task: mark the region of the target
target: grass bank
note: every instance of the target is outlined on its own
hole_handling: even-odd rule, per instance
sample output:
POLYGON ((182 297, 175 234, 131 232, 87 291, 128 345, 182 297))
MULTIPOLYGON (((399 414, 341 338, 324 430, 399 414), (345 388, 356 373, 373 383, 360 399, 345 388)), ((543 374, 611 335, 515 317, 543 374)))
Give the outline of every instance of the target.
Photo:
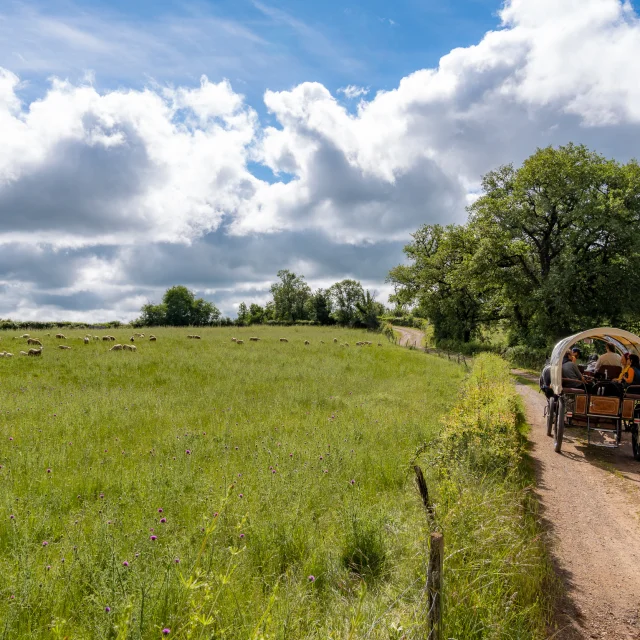
MULTIPOLYGON (((192 330, 158 329, 158 342, 136 341, 137 353, 109 352, 110 342, 82 343, 83 331, 69 331, 64 341, 39 333, 45 345, 41 358, 0 357, 0 639, 98 638, 139 639, 160 638, 165 629, 169 638, 279 639, 402 638, 419 632, 424 612, 424 516, 414 490, 410 461, 420 443, 433 441, 456 396, 464 371, 454 363, 388 345, 356 348, 355 341, 372 339, 370 334, 338 328, 199 329, 202 340, 187 340, 192 330), (232 335, 245 340, 243 346, 231 342, 232 335), (71 350, 57 350, 58 342, 72 346, 71 350), (261 337, 260 343, 247 342, 250 335, 261 337)), ((27 346, 8 332, 0 332, 0 350, 16 353, 27 346)), ((126 342, 132 332, 110 328, 118 342, 126 342)), ((453 492, 440 495, 453 504, 453 492)))
POLYGON ((556 586, 553 569, 543 542, 537 502, 531 491, 534 482, 533 473, 525 454, 525 425, 520 402, 506 362, 495 355, 481 354, 474 361, 474 366, 456 406, 447 416, 439 440, 419 457, 419 462, 425 469, 429 485, 435 491, 436 517, 430 528, 443 532, 445 539, 444 588, 444 637, 471 639, 543 638, 550 616, 552 601, 556 586))

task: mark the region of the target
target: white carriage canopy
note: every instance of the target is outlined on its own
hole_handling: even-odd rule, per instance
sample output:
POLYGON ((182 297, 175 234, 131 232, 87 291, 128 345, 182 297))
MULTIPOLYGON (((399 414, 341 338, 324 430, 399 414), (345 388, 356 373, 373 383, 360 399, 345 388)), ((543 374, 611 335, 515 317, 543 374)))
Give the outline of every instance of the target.
POLYGON ((624 330, 610 327, 602 327, 585 331, 565 338, 556 344, 553 350, 550 361, 551 371, 551 387, 556 395, 562 394, 562 363, 565 353, 575 344, 585 339, 596 339, 613 344, 619 353, 626 352, 640 354, 640 337, 634 334, 624 330))

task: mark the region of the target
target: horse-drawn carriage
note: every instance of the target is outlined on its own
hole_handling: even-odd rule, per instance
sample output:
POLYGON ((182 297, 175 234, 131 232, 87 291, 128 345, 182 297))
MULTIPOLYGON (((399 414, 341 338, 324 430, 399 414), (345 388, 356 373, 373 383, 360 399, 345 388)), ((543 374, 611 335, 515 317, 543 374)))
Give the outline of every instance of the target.
POLYGON ((541 386, 547 398, 546 417, 547 435, 554 437, 554 448, 557 453, 561 451, 565 427, 587 427, 587 442, 591 444, 594 431, 604 434, 608 441, 597 446, 619 447, 623 431, 630 431, 634 458, 640 461, 640 449, 638 432, 640 424, 640 380, 634 379, 630 386, 614 382, 614 374, 620 373, 621 367, 604 366, 597 372, 583 371, 584 381, 563 378, 563 362, 568 351, 577 344, 591 344, 595 341, 601 341, 614 347, 619 354, 628 353, 640 354, 640 337, 624 330, 612 328, 596 328, 567 337, 555 345, 549 362, 541 378, 541 386))

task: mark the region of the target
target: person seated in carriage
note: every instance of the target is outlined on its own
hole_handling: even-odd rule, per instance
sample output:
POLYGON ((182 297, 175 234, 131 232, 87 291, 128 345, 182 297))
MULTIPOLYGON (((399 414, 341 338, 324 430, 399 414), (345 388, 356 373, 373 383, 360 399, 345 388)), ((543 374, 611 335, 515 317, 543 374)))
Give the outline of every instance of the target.
POLYGON ((595 373, 599 372, 602 366, 621 366, 621 360, 620 356, 616 352, 615 347, 612 343, 608 342, 606 345, 606 352, 598 358, 595 367, 595 373))
POLYGON ((562 369, 562 379, 567 381, 567 386, 572 387, 581 387, 586 386, 587 383, 575 361, 575 357, 572 351, 567 351, 563 358, 562 369))

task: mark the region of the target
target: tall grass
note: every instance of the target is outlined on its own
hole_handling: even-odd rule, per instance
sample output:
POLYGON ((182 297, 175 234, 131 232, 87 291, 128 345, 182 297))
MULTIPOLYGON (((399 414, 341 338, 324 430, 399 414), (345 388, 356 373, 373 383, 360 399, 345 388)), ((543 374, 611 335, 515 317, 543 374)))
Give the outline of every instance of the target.
POLYGON ((519 398, 510 377, 507 363, 496 355, 482 354, 475 359, 473 368, 458 402, 446 419, 438 442, 426 451, 421 458, 436 496, 436 518, 432 526, 444 532, 446 549, 444 568, 444 621, 446 638, 485 639, 544 638, 557 586, 552 567, 544 545, 537 503, 532 492, 534 479, 525 454, 524 422, 519 398))
MULTIPOLYGON (((160 638, 167 628, 169 638, 410 638, 422 630, 425 527, 408 466, 417 447, 436 438, 442 417, 454 402, 464 371, 452 363, 392 346, 357 348, 352 344, 372 337, 356 330, 293 328, 203 329, 201 341, 186 340, 187 330, 158 329, 158 342, 137 341, 138 353, 108 352, 109 343, 82 344, 80 330, 66 333, 72 351, 57 350, 57 340, 45 335, 43 357, 0 359, 0 638, 160 638), (231 335, 246 339, 244 346, 231 343, 231 335), (246 341, 253 333, 262 339, 257 344, 246 341)), ((455 482, 440 488, 442 526, 462 531, 464 518, 480 518, 489 500, 499 500, 485 483, 485 494, 465 494, 455 482), (455 507, 458 499, 472 506, 476 498, 478 510, 455 507)), ((469 541, 477 545, 462 564, 462 553, 447 561, 452 576, 471 571, 492 543, 473 523, 469 541)), ((462 582, 452 582, 450 602, 473 603, 492 588, 487 579, 456 595, 462 582)), ((24 343, 1 331, 0 349, 17 353, 24 343)), ((520 561, 513 547, 496 538, 515 563, 520 561)), ((131 333, 110 328, 120 343, 131 333)), ((520 610, 522 593, 513 600, 520 610)))

